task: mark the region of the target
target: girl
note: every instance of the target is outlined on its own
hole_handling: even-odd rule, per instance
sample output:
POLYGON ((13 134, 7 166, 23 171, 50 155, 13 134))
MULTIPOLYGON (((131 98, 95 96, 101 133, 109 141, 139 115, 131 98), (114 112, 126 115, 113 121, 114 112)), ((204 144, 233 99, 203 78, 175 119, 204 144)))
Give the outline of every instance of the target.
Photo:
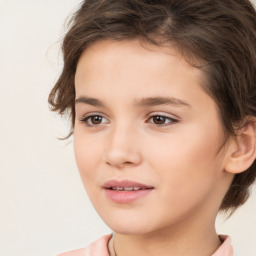
POLYGON ((62 74, 50 94, 49 99, 53 111, 63 113, 68 110, 73 124, 69 136, 73 134, 76 160, 83 183, 91 201, 99 215, 112 230, 114 234, 104 236, 86 248, 60 254, 67 256, 108 256, 154 255, 193 256, 234 256, 230 237, 216 234, 215 219, 219 211, 233 212, 247 200, 249 188, 256 178, 256 46, 256 13, 250 2, 245 0, 85 0, 71 20, 69 29, 63 41, 64 66, 62 74))

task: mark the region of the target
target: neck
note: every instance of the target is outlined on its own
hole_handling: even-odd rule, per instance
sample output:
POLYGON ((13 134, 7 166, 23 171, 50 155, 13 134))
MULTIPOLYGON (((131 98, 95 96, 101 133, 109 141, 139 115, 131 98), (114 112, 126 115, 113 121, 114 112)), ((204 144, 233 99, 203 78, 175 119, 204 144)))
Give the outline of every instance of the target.
POLYGON ((208 222, 208 225, 204 228, 190 229, 181 229, 179 226, 179 231, 175 230, 173 227, 168 229, 162 230, 157 231, 153 233, 140 235, 127 235, 115 233, 111 242, 110 247, 111 256, 131 256, 135 255, 146 256, 154 256, 158 255, 165 256, 169 255, 176 256, 188 256, 188 252, 190 256, 211 256, 217 249, 221 243, 217 235, 215 230, 214 223, 210 226, 208 222))

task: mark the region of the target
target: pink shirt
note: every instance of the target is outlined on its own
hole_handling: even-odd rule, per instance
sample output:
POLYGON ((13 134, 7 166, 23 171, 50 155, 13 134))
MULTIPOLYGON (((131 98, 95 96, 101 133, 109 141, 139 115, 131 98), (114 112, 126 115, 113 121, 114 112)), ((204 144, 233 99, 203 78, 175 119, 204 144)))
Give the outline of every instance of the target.
MULTIPOLYGON (((113 235, 105 235, 91 244, 86 248, 75 250, 57 255, 58 256, 109 256, 108 247, 108 243, 112 236, 113 235)), ((231 243, 231 238, 227 236, 220 236, 223 241, 222 245, 219 248, 212 256, 233 256, 233 249, 231 243)))

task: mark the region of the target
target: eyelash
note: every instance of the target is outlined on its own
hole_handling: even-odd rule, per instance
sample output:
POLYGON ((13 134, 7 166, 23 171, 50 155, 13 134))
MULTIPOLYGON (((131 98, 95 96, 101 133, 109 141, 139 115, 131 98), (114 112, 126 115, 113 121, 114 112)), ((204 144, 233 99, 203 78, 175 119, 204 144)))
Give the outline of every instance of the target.
POLYGON ((86 125, 88 127, 92 127, 100 125, 103 125, 101 124, 90 124, 89 125, 88 120, 90 120, 95 117, 99 117, 103 119, 103 118, 105 119, 107 119, 102 116, 103 115, 98 114, 94 114, 92 115, 87 115, 81 118, 80 121, 86 125))
POLYGON ((157 115, 153 115, 148 118, 148 120, 150 120, 154 118, 164 118, 164 122, 165 121, 169 120, 168 123, 160 124, 152 123, 152 124, 157 126, 159 127, 163 127, 173 125, 178 122, 178 120, 170 117, 168 116, 163 115, 159 114, 155 114, 157 115))
MULTIPOLYGON (((173 125, 178 122, 178 120, 165 115, 157 114, 153 115, 151 115, 147 120, 147 122, 152 119, 155 118, 164 118, 165 123, 168 119, 169 121, 167 123, 161 124, 151 123, 152 125, 156 125, 158 127, 163 127, 173 125)), ((87 115, 81 118, 80 121, 86 125, 88 127, 96 127, 102 125, 102 123, 96 124, 92 124, 92 118, 97 117, 101 118, 101 120, 106 118, 100 114, 94 114, 92 115, 87 115), (91 124, 88 123, 89 120, 91 124)))

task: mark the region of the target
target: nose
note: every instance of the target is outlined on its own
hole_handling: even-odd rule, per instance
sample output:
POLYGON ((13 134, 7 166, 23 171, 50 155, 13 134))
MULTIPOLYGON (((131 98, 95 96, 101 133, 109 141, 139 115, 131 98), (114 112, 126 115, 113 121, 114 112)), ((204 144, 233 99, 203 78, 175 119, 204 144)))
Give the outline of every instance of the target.
POLYGON ((109 165, 113 167, 121 169, 127 166, 131 166, 130 167, 139 165, 142 161, 141 153, 139 150, 139 144, 138 137, 135 132, 130 129, 123 127, 119 127, 112 131, 107 141, 108 141, 104 157, 105 162, 109 165))

